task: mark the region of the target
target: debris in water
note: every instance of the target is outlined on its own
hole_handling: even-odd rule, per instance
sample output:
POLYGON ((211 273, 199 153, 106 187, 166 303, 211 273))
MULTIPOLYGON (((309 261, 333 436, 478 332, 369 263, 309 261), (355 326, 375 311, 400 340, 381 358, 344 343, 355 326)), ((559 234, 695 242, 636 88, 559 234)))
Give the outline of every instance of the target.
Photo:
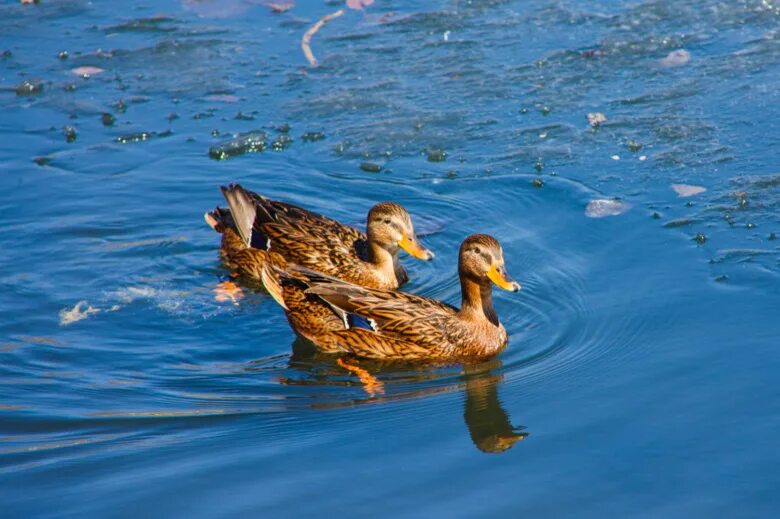
POLYGON ((608 120, 605 114, 598 112, 593 113, 588 113, 587 118, 589 125, 593 128, 598 128, 600 125, 608 120))
POLYGON ((308 29, 302 38, 301 43, 301 47, 304 54, 311 66, 318 66, 318 62, 311 51, 310 45, 311 39, 321 27, 333 19, 341 16, 345 13, 344 9, 340 9, 323 17, 308 29))
POLYGON ((325 139, 325 134, 322 132, 305 132, 301 138, 304 142, 314 142, 325 139))
POLYGON ((702 245, 707 241, 707 238, 705 234, 701 233, 697 233, 693 236, 692 240, 696 242, 697 244, 702 245))
POLYGON ((69 55, 69 54, 67 51, 63 50, 58 53, 58 58, 62 60, 64 60, 68 59, 69 55))
POLYGON ((777 239, 776 233, 774 232, 773 232, 769 234, 768 239, 769 241, 773 241, 777 239))
POLYGON ((643 144, 642 144, 637 141, 632 139, 627 142, 627 148, 632 152, 638 152, 643 146, 643 144))
POLYGON ((374 0, 347 0, 346 4, 348 8, 359 10, 364 10, 364 8, 373 4, 374 0))
POLYGON ((128 107, 123 99, 119 99, 119 100, 113 103, 112 106, 120 113, 124 113, 128 107))
POLYGON ((620 160, 620 156, 618 155, 612 155, 610 158, 615 161, 619 161, 620 160))
POLYGON ((640 162, 641 161, 643 161, 647 160, 647 156, 645 155, 643 155, 639 157, 640 162))
POLYGON ((77 137, 77 133, 75 129, 71 126, 64 126, 63 129, 63 134, 66 138, 66 142, 71 143, 75 141, 77 137))
POLYGON ((683 49, 679 49, 671 52, 664 58, 660 60, 660 64, 665 67, 674 67, 683 65, 689 62, 691 58, 691 53, 683 49))
POLYGON ((630 204, 618 200, 596 199, 589 202, 586 208, 585 215, 591 218, 598 218, 621 215, 630 209, 630 204))
POLYGON ((254 115, 250 114, 246 114, 242 112, 238 112, 234 117, 234 119, 238 120, 247 121, 251 121, 255 119, 254 115))
POLYGON ((99 67, 89 66, 82 66, 71 69, 71 73, 72 73, 86 79, 98 74, 99 74, 105 71, 99 67))
POLYGON ((699 186, 683 184, 672 184, 671 187, 676 192, 679 197, 688 197, 697 195, 702 193, 706 191, 706 188, 699 186))
POLYGON ((22 96, 29 95, 33 95, 40 94, 43 90, 43 81, 32 79, 34 80, 25 80, 18 84, 14 89, 17 95, 22 96))
POLYGON ((91 306, 84 300, 77 303, 73 308, 61 310, 59 314, 60 319, 59 326, 65 326, 87 318, 91 314, 99 313, 101 310, 91 306))
POLYGON ((664 228, 677 228, 699 223, 701 222, 697 219, 682 218, 669 221, 664 224, 664 228))
POLYGON ((239 97, 231 94, 215 94, 211 95, 207 95, 205 99, 209 101, 217 102, 230 103, 235 103, 241 100, 239 97))
POLYGON ((115 142, 122 144, 137 142, 142 142, 148 140, 156 134, 155 132, 137 132, 139 133, 134 133, 120 136, 115 139, 115 142))
POLYGON ((360 169, 366 172, 373 173, 377 173, 381 172, 382 168, 379 164, 368 162, 364 162, 360 164, 360 169))
POLYGON ((544 181, 540 178, 534 178, 531 182, 532 186, 538 188, 542 188, 544 185, 544 181))
POLYGON ((717 282, 724 282, 728 280, 728 276, 724 275, 720 275, 715 278, 716 283, 717 282))
POLYGON ((281 151, 288 147, 292 144, 293 140, 287 133, 282 133, 274 139, 274 140, 271 144, 271 148, 275 151, 281 151))
POLYGON ((51 162, 51 158, 50 157, 42 156, 38 156, 33 159, 34 163, 42 167, 46 166, 51 162))
POLYGON ((430 162, 441 162, 445 160, 447 156, 447 152, 442 149, 438 148, 433 148, 428 151, 427 156, 427 160, 430 162))
POLYGON ((286 2, 266 2, 262 4, 266 7, 270 8, 273 13, 281 14, 291 9, 295 6, 294 2, 290 1, 286 2))
POLYGON ((225 160, 229 158, 247 153, 263 152, 267 144, 267 136, 265 132, 261 131, 252 131, 234 136, 234 138, 209 149, 209 155, 212 159, 219 160, 225 160))
POLYGON ((101 121, 104 126, 112 126, 115 122, 115 118, 112 114, 108 113, 102 113, 101 116, 101 121))

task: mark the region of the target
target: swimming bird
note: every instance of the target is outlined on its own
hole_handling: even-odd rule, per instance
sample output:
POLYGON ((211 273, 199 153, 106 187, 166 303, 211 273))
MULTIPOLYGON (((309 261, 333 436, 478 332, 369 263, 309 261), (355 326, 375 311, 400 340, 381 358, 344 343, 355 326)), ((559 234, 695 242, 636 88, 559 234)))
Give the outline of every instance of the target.
POLYGON ((359 285, 375 288, 396 289, 408 280, 408 274, 398 259, 401 248, 417 259, 431 260, 435 255, 420 243, 415 234, 410 215, 401 205, 391 202, 382 202, 373 206, 367 216, 366 234, 352 227, 290 203, 273 200, 248 190, 237 184, 220 187, 230 209, 218 207, 204 215, 206 222, 222 235, 221 254, 227 265, 239 274, 258 280, 268 255, 258 251, 272 251, 280 256, 284 261, 359 285))
POLYGON ((475 234, 466 238, 460 247, 458 265, 462 296, 460 309, 427 297, 378 288, 366 288, 290 263, 286 269, 279 267, 279 262, 267 261, 262 277, 263 284, 276 301, 285 308, 291 326, 296 333, 312 342, 319 351, 368 358, 402 360, 428 360, 435 361, 490 357, 501 352, 507 344, 507 332, 499 320, 492 302, 492 285, 513 292, 520 290, 520 285, 509 277, 505 267, 502 248, 496 238, 483 234, 475 234))

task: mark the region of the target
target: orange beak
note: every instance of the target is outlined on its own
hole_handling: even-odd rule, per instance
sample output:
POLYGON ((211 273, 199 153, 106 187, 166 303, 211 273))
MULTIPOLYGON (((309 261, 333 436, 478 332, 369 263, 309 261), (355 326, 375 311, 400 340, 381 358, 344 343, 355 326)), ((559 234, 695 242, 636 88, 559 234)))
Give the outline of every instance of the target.
POLYGON ((521 288, 520 284, 510 278, 503 267, 498 267, 494 264, 492 264, 487 274, 488 278, 496 285, 500 288, 504 290, 515 292, 519 291, 521 288))
POLYGON ((429 261, 435 256, 433 252, 421 245, 414 235, 409 238, 405 232, 402 238, 398 243, 399 246, 412 256, 418 259, 429 261))

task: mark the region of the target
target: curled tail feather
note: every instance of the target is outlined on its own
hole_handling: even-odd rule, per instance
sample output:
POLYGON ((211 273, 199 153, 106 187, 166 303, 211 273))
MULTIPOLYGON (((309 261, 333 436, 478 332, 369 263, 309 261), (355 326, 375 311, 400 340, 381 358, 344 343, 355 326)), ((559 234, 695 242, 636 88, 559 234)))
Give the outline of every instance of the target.
POLYGON ((221 190, 228 204, 235 228, 239 235, 247 246, 252 246, 252 233, 257 213, 257 209, 254 199, 244 188, 237 184, 231 184, 228 186, 222 186, 221 190))
POLYGON ((283 270, 286 266, 286 262, 282 256, 274 252, 267 252, 268 257, 261 271, 261 280, 265 288, 275 301, 287 311, 289 310, 284 300, 282 282, 283 270))

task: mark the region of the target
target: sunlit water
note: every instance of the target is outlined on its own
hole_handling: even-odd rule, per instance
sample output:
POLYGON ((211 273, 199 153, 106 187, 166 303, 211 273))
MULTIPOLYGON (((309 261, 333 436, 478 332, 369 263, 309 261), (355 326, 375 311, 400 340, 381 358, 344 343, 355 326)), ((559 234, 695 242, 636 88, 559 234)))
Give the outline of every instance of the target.
POLYGON ((777 436, 780 425, 780 245, 773 238, 780 228, 780 3, 768 1, 376 1, 364 14, 353 10, 320 29, 311 46, 322 67, 309 67, 298 44, 307 28, 341 3, 302 1, 282 15, 249 0, 104 2, 42 0, 36 7, 10 0, 0 4, 0 212, 0 515, 5 516, 408 516, 538 515, 770 516, 780 507, 777 436), (215 288, 228 274, 217 261, 218 236, 203 223, 202 213, 221 202, 218 186, 231 181, 359 225, 371 204, 385 198, 405 204, 438 259, 428 264, 405 259, 413 280, 405 289, 458 303, 456 259, 458 242, 471 232, 489 232, 502 241, 509 270, 525 287, 519 294, 497 294, 496 307, 511 336, 508 350, 482 365, 413 366, 361 363, 383 383, 384 393, 369 394, 355 375, 297 343, 276 303, 260 292, 247 290, 238 302, 216 300, 215 288), (210 159, 209 150, 248 130, 266 132, 267 150, 223 160, 210 159), (15 92, 26 79, 43 90, 22 96, 15 92), (601 112, 608 120, 591 129, 586 115, 601 112), (72 72, 80 67, 98 67, 87 80, 72 72), (75 141, 67 142, 64 126, 75 129, 75 141), (614 214, 592 219, 594 207, 614 214))

